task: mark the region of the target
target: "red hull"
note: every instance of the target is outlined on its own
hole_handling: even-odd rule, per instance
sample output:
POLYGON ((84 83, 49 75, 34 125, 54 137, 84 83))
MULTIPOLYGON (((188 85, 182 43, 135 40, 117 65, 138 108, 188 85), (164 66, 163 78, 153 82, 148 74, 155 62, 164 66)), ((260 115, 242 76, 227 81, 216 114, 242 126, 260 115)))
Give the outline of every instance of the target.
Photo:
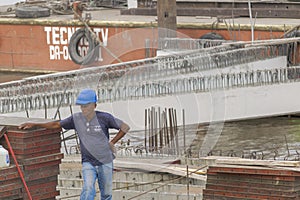
MULTIPOLYGON (((1 27, 0 32, 0 68, 12 70, 55 71, 65 71, 77 69, 83 66, 74 63, 70 58, 68 50, 68 44, 71 36, 76 29, 84 26, 77 21, 60 19, 54 19, 50 18, 32 19, 0 19, 0 23, 1 27)), ((99 61, 92 65, 104 65, 121 61, 127 61, 145 58, 146 55, 152 57, 156 55, 158 36, 157 24, 154 22, 106 22, 94 20, 89 23, 92 28, 104 45, 101 49, 99 61), (145 49, 146 39, 149 41, 145 49)), ((212 30, 212 23, 186 23, 177 23, 177 37, 199 38, 203 35, 213 31, 217 33, 227 40, 242 40, 244 41, 251 40, 251 32, 250 25, 246 25, 231 27, 230 31, 226 25, 221 24, 212 30)), ((284 31, 289 28, 282 25, 274 26, 256 25, 254 36, 255 40, 261 39, 278 38, 283 35, 284 31)))

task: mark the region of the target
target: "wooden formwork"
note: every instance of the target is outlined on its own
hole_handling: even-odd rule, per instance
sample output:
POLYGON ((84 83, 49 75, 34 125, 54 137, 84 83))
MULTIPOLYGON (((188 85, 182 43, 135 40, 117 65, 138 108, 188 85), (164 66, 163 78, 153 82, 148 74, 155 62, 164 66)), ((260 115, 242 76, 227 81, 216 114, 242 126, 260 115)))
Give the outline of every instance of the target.
MULTIPOLYGON (((300 199, 300 172, 297 168, 291 167, 284 167, 274 166, 270 167, 249 165, 216 165, 214 166, 210 166, 207 172, 207 178, 206 189, 203 190, 203 200, 220 199, 224 200, 229 199, 233 200, 238 199, 272 199, 276 200, 295 199, 300 199)), ((254 159, 253 163, 255 163, 254 159)))
MULTIPOLYGON (((6 134, 15 155, 18 163, 24 176, 25 181, 33 200, 38 199, 54 199, 59 195, 59 191, 56 188, 58 183, 59 165, 64 154, 60 153, 61 143, 60 135, 61 129, 52 130, 40 129, 24 130, 20 130, 13 126, 7 126, 7 130, 6 134)), ((9 167, 0 168, 0 198, 15 200, 13 199, 30 199, 25 190, 25 187, 18 172, 16 164, 10 155, 11 166, 9 167)), ((0 138, 0 143, 8 150, 9 146, 4 138, 0 138)))

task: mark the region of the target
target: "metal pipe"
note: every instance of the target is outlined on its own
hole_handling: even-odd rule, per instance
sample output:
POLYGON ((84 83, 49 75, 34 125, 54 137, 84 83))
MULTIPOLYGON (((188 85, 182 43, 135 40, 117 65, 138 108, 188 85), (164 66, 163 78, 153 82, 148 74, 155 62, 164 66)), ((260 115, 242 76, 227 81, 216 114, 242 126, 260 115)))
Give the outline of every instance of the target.
POLYGON ((15 155, 9 140, 6 133, 5 132, 4 136, 10 152, 13 158, 14 162, 16 166, 21 179, 25 189, 28 197, 30 199, 28 200, 32 200, 32 197, 27 185, 26 181, 25 180, 24 175, 18 163, 15 155))

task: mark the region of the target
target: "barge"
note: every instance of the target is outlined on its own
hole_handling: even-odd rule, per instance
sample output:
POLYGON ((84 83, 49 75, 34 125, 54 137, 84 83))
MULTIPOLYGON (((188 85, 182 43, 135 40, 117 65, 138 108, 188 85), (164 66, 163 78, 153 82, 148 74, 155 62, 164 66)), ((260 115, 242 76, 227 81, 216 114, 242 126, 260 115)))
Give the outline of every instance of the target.
MULTIPOLYGON (((50 4, 39 3, 47 1, 35 1, 31 0, 24 3, 10 6, 4 6, 0 8, 1 17, 0 22, 1 29, 0 32, 0 69, 11 70, 24 71, 60 72, 78 69, 86 66, 72 61, 70 54, 69 46, 72 35, 79 29, 88 25, 101 43, 96 61, 87 66, 99 66, 115 63, 147 58, 156 56, 159 49, 159 37, 158 33, 161 28, 158 24, 158 18, 154 15, 137 15, 127 14, 131 10, 126 8, 110 7, 83 7, 81 15, 84 21, 78 19, 73 12, 65 12, 62 14, 56 14, 53 5, 49 12, 49 16, 37 17, 31 16, 27 18, 23 16, 17 16, 15 11, 22 6, 26 8, 42 6, 43 9, 50 4)), ((269 39, 281 38, 286 33, 299 25, 299 20, 283 16, 283 18, 271 16, 267 18, 253 16, 252 23, 250 17, 220 15, 216 16, 212 14, 209 16, 203 12, 203 16, 181 16, 179 11, 176 19, 175 36, 179 38, 188 38, 197 39, 213 34, 225 40, 238 41, 245 41, 269 39)), ((84 55, 88 50, 88 45, 84 42, 81 47, 73 51, 81 51, 84 55)), ((143 1, 138 1, 138 6, 145 8, 146 4, 142 4, 143 1)), ((194 4, 200 3, 196 0, 194 4)), ((35 10, 38 13, 43 11, 35 10)))

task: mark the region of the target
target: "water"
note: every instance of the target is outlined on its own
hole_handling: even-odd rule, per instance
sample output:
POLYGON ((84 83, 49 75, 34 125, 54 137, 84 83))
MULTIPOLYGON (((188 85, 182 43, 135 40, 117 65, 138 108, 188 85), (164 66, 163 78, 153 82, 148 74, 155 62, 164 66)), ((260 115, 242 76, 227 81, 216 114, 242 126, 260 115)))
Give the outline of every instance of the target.
MULTIPOLYGON (((221 134, 211 153, 214 155, 231 156, 245 157, 254 159, 299 160, 300 156, 300 118, 296 117, 271 117, 273 118, 257 119, 225 123, 221 134)), ((197 140, 201 141, 206 133, 205 130, 197 132, 197 140)), ((200 148, 202 142, 198 142, 194 149, 196 150, 200 148)), ((197 154, 197 151, 193 152, 197 154)))
MULTIPOLYGON (((300 118, 296 117, 286 117, 275 117, 260 119, 256 119, 232 122, 227 122, 217 128, 214 129, 210 127, 212 125, 190 125, 186 126, 186 142, 187 146, 191 151, 190 157, 197 158, 208 155, 201 152, 206 137, 209 133, 213 137, 215 141, 210 143, 212 150, 209 155, 222 156, 230 156, 261 160, 300 160, 300 118), (222 131, 219 137, 219 131, 222 131), (207 133, 209 129, 211 132, 207 133)), ((151 156, 162 156, 155 154, 146 154, 143 150, 142 154, 136 154, 134 150, 144 145, 144 131, 138 131, 136 132, 130 132, 122 139, 125 143, 129 138, 130 142, 130 145, 125 144, 121 147, 120 143, 117 144, 118 156, 140 156, 144 157, 151 156), (127 152, 123 153, 126 148, 127 152)), ((183 146, 182 127, 179 127, 179 145, 183 154, 183 146)), ((76 144, 75 140, 71 141, 68 141, 68 149, 71 150, 70 146, 75 146, 76 144)), ((71 153, 75 153, 74 147, 71 153)), ((171 152, 168 156, 172 156, 171 152)))

